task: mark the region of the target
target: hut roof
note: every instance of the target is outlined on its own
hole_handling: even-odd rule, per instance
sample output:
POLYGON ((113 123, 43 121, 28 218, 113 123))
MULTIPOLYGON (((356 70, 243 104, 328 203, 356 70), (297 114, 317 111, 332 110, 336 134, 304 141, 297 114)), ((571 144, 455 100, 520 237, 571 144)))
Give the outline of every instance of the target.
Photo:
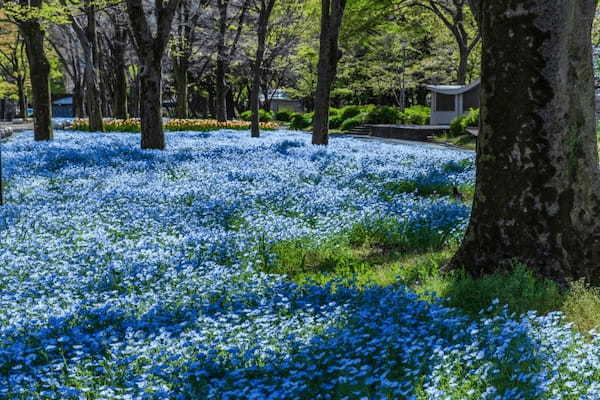
POLYGON ((430 90, 434 92, 449 95, 457 95, 465 93, 480 85, 480 80, 478 80, 469 85, 427 85, 426 87, 430 90))

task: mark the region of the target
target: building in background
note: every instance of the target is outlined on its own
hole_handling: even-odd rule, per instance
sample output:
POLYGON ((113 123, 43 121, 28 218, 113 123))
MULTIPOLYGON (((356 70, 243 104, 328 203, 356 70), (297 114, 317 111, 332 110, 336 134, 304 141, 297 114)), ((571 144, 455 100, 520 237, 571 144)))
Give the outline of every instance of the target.
POLYGON ((74 118, 74 109, 73 96, 67 95, 69 96, 62 97, 54 100, 52 104, 52 116, 55 118, 74 118))
POLYGON ((481 84, 479 80, 467 86, 458 85, 428 85, 427 87, 431 92, 432 111, 431 120, 431 125, 450 125, 453 119, 459 116, 467 113, 471 109, 478 109, 480 106, 480 88, 481 84))
MULTIPOLYGON (((304 113, 305 109, 303 104, 301 100, 290 98, 284 91, 279 89, 280 90, 271 91, 269 95, 270 105, 270 110, 274 112, 285 111, 304 113)), ((264 95, 260 95, 260 101, 263 105, 265 103, 265 99, 264 95)))

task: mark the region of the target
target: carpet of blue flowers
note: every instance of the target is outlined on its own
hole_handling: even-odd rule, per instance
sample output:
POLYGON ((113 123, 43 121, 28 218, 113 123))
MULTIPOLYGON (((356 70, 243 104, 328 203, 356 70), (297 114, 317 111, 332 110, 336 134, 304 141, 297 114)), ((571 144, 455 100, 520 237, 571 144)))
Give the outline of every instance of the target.
POLYGON ((259 249, 285 239, 328 238, 355 225, 391 217, 406 232, 452 238, 462 234, 470 208, 446 198, 421 197, 414 193, 381 194, 386 183, 402 181, 457 185, 474 181, 471 154, 434 148, 337 139, 327 148, 310 146, 308 135, 284 131, 272 132, 257 140, 242 132, 168 133, 168 151, 141 151, 137 134, 96 134, 58 131, 52 143, 35 143, 27 133, 2 144, 8 203, 0 212, 0 399, 600 399, 600 338, 583 339, 563 324, 559 314, 514 316, 496 303, 476 321, 437 302, 425 302, 401 286, 371 288, 299 286, 282 277, 258 272, 259 249))

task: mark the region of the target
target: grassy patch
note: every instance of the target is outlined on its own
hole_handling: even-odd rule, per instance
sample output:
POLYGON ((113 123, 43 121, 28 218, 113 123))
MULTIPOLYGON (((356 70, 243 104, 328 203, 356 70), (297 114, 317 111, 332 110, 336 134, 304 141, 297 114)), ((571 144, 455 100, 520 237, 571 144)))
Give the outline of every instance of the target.
POLYGON ((463 135, 456 137, 451 137, 447 135, 442 135, 434 137, 432 141, 439 143, 444 143, 471 150, 476 150, 476 137, 470 134, 467 135, 463 135))
POLYGON ((389 182, 384 185, 383 196, 388 199, 396 194, 407 193, 413 193, 423 197, 438 197, 449 196, 459 198, 466 203, 471 203, 474 197, 475 189, 474 185, 463 185, 455 186, 444 184, 422 183, 411 181, 400 181, 396 182, 389 182))
POLYGON ((511 272, 501 272, 476 280, 461 271, 443 272, 442 267, 448 263, 456 250, 456 244, 449 245, 435 235, 397 235, 391 224, 381 221, 379 230, 361 223, 344 234, 319 244, 301 240, 280 242, 263 251, 271 256, 263 256, 263 270, 270 273, 286 274, 289 278, 301 284, 311 284, 358 285, 358 287, 400 285, 404 285, 427 299, 440 298, 449 306, 460 309, 476 318, 497 299, 501 305, 506 304, 511 312, 519 314, 535 311, 541 314, 557 311, 562 311, 577 330, 587 332, 600 326, 600 289, 588 287, 578 281, 566 292, 560 289, 554 282, 538 277, 524 266, 516 266, 511 272))

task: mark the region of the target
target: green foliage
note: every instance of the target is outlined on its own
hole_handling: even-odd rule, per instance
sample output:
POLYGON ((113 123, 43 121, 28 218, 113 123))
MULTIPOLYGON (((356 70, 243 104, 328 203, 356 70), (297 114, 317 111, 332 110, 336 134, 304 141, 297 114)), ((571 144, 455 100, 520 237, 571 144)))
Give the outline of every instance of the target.
POLYGON ((400 119, 403 124, 416 125, 427 125, 430 123, 431 113, 431 108, 426 106, 416 105, 405 109, 402 113, 400 119))
POLYGON ((350 106, 343 107, 340 111, 340 115, 343 121, 346 121, 357 116, 362 113, 362 108, 361 106, 353 105, 348 105, 350 106))
POLYGON ((363 124, 363 118, 359 115, 356 116, 343 121, 341 125, 341 130, 343 131, 347 131, 355 128, 363 124))
POLYGON ((449 136, 452 137, 457 137, 465 135, 470 135, 466 128, 473 127, 479 127, 479 119, 480 113, 479 109, 471 109, 468 113, 455 118, 451 123, 450 127, 449 136))
POLYGON ((295 113, 291 115, 290 120, 290 128, 296 130, 302 130, 308 128, 312 123, 312 115, 308 114, 295 113))
POLYGON ((399 109, 389 106, 375 106, 369 108, 365 115, 364 119, 364 123, 371 124, 394 124, 401 120, 402 114, 399 109))
POLYGON ((450 126, 449 135, 451 137, 458 137, 466 134, 466 124, 465 126, 466 115, 462 115, 453 119, 450 126))
POLYGON ((342 118, 341 117, 337 115, 332 115, 334 116, 330 116, 329 121, 329 128, 332 129, 339 129, 341 126, 343 122, 342 118))
POLYGON ((465 120, 465 123, 467 127, 478 127, 480 122, 480 110, 478 109, 470 109, 465 120))
POLYGON ((276 121, 285 122, 289 122, 291 118, 292 114, 292 112, 286 110, 282 110, 274 113, 274 118, 276 121))
MULTIPOLYGON (((273 118, 272 114, 260 108, 259 113, 259 121, 262 122, 270 122, 274 119, 273 118)), ((245 121, 251 121, 252 117, 252 111, 248 110, 248 111, 243 112, 240 114, 240 118, 245 121)))

